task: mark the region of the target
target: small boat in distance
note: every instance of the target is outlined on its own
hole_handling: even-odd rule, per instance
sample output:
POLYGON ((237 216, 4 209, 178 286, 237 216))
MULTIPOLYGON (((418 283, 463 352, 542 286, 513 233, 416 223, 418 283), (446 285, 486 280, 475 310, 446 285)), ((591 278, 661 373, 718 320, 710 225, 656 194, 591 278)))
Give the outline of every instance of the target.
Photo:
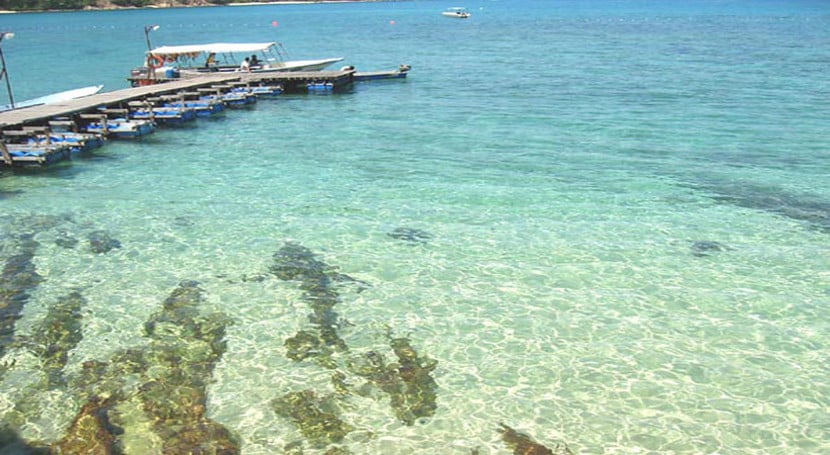
POLYGON ((465 19, 470 17, 472 14, 468 12, 466 8, 462 7, 452 7, 445 10, 442 14, 447 17, 460 18, 465 19))

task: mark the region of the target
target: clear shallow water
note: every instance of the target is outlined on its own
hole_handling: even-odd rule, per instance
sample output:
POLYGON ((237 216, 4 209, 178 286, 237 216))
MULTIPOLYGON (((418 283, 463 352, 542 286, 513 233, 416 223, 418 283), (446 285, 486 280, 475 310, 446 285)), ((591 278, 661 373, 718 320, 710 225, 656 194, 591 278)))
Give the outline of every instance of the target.
MULTIPOLYGON (((164 130, 140 143, 112 142, 92 155, 44 172, 5 174, 0 183, 4 261, 20 252, 26 233, 39 242, 31 262, 44 280, 32 289, 14 329, 18 338, 30 337, 58 299, 76 289, 87 299, 81 311, 83 337, 70 352, 65 369, 68 386, 43 390, 41 362, 24 343, 6 347, 0 401, 4 421, 27 440, 49 443, 60 437, 82 403, 73 381, 86 360, 106 361, 121 350, 150 344, 143 328, 182 280, 197 280, 205 295, 199 309, 229 315, 225 350, 207 389, 206 415, 236 433, 245 454, 281 453, 304 437, 290 419, 276 414, 270 402, 290 392, 311 389, 321 396, 334 394, 329 367, 286 359, 285 340, 310 327, 310 305, 296 281, 285 281, 267 272, 286 240, 308 247, 318 260, 368 285, 337 284, 338 334, 350 349, 333 357, 355 393, 335 401, 339 416, 356 428, 341 444, 354 453, 510 453, 495 429, 503 422, 548 445, 564 440, 577 453, 820 453, 829 451, 828 308, 830 301, 830 172, 827 64, 830 60, 830 11, 823 2, 607 2, 483 2, 465 5, 475 14, 468 22, 442 18, 443 1, 4 15, 4 26, 18 35, 3 44, 17 100, 101 82, 110 90, 126 87, 125 75, 141 59, 144 25, 159 23, 154 44, 279 39, 294 59, 339 56, 363 70, 386 69, 408 62, 414 69, 408 80, 362 84, 335 96, 287 96, 186 129, 164 130), (431 374, 438 386, 435 413, 408 426, 398 420, 382 392, 359 393, 365 380, 345 368, 349 361, 372 350, 394 359, 386 333, 408 338, 418 354, 439 362, 431 374), (85 238, 103 230, 122 244, 105 254, 92 254, 85 238), (407 242, 387 235, 400 227, 428 232, 426 242, 407 242), (66 236, 80 241, 73 249, 55 243, 66 236)), ((122 436, 131 453, 153 453, 150 430, 134 425, 122 436)), ((307 454, 326 450, 304 442, 307 454)))

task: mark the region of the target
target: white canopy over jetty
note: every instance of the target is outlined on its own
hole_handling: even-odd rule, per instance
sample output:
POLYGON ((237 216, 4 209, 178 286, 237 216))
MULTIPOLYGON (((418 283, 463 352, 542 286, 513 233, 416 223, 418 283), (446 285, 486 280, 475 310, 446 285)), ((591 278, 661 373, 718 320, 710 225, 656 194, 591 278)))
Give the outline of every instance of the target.
POLYGON ((248 53, 265 52, 278 48, 278 43, 274 42, 265 42, 261 43, 217 43, 169 46, 163 46, 153 49, 148 53, 153 55, 168 56, 176 58, 180 56, 188 56, 192 58, 198 57, 200 54, 221 53, 248 53))

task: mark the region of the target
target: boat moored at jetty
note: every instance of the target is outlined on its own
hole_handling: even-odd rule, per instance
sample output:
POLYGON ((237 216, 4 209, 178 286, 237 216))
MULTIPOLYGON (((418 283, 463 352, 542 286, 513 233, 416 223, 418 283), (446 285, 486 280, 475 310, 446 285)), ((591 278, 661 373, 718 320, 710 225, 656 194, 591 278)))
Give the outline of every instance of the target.
POLYGON ((107 118, 107 115, 101 115, 97 121, 92 115, 87 118, 92 120, 82 130, 86 132, 100 134, 109 137, 121 139, 136 139, 151 134, 155 131, 156 127, 153 121, 145 119, 131 119, 124 117, 107 118))
POLYGON ((94 85, 65 91, 23 101, 0 106, 0 111, 3 111, 60 102, 79 98, 99 93, 102 89, 104 85, 94 85))
POLYGON ((44 147, 52 145, 68 146, 74 154, 88 151, 103 146, 106 140, 103 136, 99 134, 65 131, 54 131, 31 136, 27 141, 28 145, 44 147))
POLYGON ((261 43, 216 43, 189 45, 163 46, 148 51, 146 55, 146 65, 132 69, 129 79, 133 86, 148 85, 172 79, 190 77, 212 72, 242 72, 261 73, 311 71, 320 71, 337 62, 342 61, 343 57, 307 60, 287 60, 281 44, 276 42, 263 42, 261 43))
POLYGON ((411 70, 411 66, 407 64, 401 64, 397 69, 390 71, 355 72, 354 77, 354 81, 363 81, 385 79, 401 79, 406 78, 407 74, 411 70))
POLYGON ((19 129, 11 129, 2 131, 2 141, 0 141, 0 153, 7 159, 23 166, 41 166, 50 164, 70 158, 70 155, 80 153, 104 145, 105 138, 99 134, 85 133, 58 130, 54 131, 45 126, 39 127, 24 126, 19 129))
POLYGON ((208 98, 192 100, 178 100, 165 103, 163 107, 183 108, 181 107, 192 109, 195 113, 197 117, 207 117, 224 112, 225 108, 225 104, 220 99, 208 98))
POLYGON ((150 121, 160 125, 179 125, 196 119, 197 114, 195 109, 187 106, 165 106, 157 107, 146 105, 140 102, 136 105, 130 104, 134 109, 130 111, 130 119, 137 119, 150 121))

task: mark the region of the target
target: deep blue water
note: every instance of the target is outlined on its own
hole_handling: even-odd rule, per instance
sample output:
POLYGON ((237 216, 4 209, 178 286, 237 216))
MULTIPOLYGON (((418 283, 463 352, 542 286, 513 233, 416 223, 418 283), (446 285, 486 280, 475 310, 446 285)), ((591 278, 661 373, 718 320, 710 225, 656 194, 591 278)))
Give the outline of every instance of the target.
MULTIPOLYGON (((422 1, 22 14, 2 15, 2 28, 17 35, 2 44, 16 100, 98 83, 110 91, 127 87, 128 70, 143 61, 145 24, 162 26, 150 35, 154 45, 226 41, 282 41, 293 59, 340 56, 360 70, 392 69, 405 62, 414 68, 406 80, 363 83, 331 96, 288 95, 182 129, 163 129, 141 142, 117 142, 57 167, 37 172, 5 172, 0 179, 0 258, 8 281, 24 260, 42 278, 26 288, 13 336, 3 337, 0 413, 4 425, 35 445, 59 440, 92 389, 80 380, 85 361, 113 362, 129 347, 150 352, 164 344, 145 329, 180 283, 193 279, 204 292, 199 311, 226 315, 225 350, 207 379, 204 416, 232 431, 245 454, 289 453, 292 446, 314 454, 338 445, 356 453, 511 453, 496 430, 501 421, 549 447, 565 442, 574 453, 822 453, 830 451, 828 346, 830 289, 830 84, 830 4, 822 1, 517 1, 465 2, 474 16, 465 22, 440 16, 450 2, 422 1), (284 245, 307 247, 337 297, 335 330, 348 347, 324 362, 290 360, 285 342, 300 331, 315 329, 306 283, 269 272, 284 245), (435 409, 410 423, 401 418, 384 389, 356 373, 353 366, 373 351, 394 362, 390 338, 406 337, 419 355, 434 359, 435 409), (58 302, 73 291, 81 293, 80 326, 57 385, 47 380, 49 365, 31 341, 58 302), (273 400, 299 390, 313 390, 325 407, 355 429, 331 446, 304 434, 300 424, 275 409, 273 400), (103 234, 121 246, 94 254, 89 239, 103 234), (335 371, 344 374, 349 393, 339 394, 330 378, 335 371)), ((141 403, 152 377, 166 378, 163 363, 122 383, 123 444, 129 453, 160 453, 164 432, 147 423, 141 403)), ((181 342, 197 352, 199 344, 182 334, 181 342)))

